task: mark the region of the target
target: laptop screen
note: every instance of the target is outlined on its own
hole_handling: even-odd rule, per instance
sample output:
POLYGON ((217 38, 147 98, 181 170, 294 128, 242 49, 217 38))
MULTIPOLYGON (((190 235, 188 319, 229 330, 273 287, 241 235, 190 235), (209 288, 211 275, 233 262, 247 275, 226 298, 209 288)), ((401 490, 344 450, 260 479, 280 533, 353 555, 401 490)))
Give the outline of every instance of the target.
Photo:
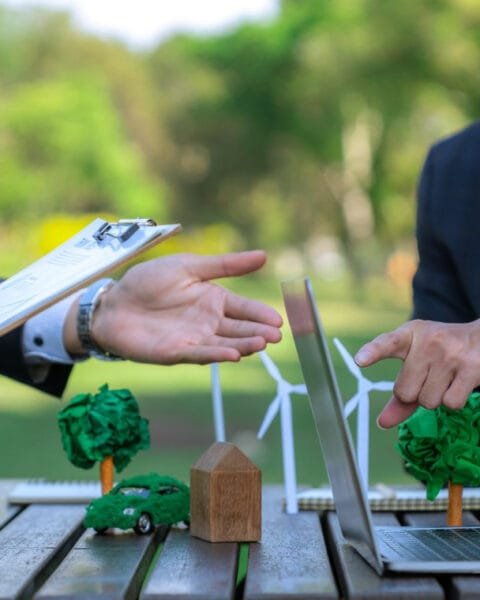
POLYGON ((370 512, 361 482, 348 427, 343 414, 343 407, 325 336, 316 307, 309 279, 301 279, 282 283, 282 290, 287 314, 309 396, 312 411, 330 482, 340 525, 344 536, 368 560, 381 564, 380 558, 373 531, 370 512))

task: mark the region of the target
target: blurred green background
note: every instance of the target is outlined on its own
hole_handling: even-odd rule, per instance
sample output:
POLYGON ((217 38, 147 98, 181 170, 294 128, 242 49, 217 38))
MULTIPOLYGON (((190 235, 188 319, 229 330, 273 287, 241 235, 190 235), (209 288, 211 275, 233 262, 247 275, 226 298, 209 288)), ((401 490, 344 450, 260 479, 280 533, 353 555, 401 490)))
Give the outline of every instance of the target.
MULTIPOLYGON (((313 278, 328 335, 338 335, 352 352, 374 335, 398 325, 410 316, 410 282, 415 266, 414 225, 416 184, 427 149, 434 141, 461 128, 477 117, 480 98, 480 4, 472 0, 421 0, 398 2, 379 0, 281 0, 274 18, 207 35, 176 34, 148 49, 136 50, 117 40, 105 39, 79 29, 68 13, 37 8, 15 9, 0 5, 0 273, 7 276, 49 250, 97 215, 112 218, 143 215, 165 222, 182 222, 184 233, 149 252, 148 257, 179 251, 209 253, 263 246, 269 253, 269 264, 261 274, 226 284, 235 290, 280 306, 279 281, 284 277, 305 273, 313 278)), ((191 464, 213 440, 209 367, 120 365, 90 362, 76 366, 64 399, 78 392, 93 391, 104 382, 133 390, 152 426, 152 449, 137 456, 128 473, 153 469, 186 478, 191 464)), ((74 469, 62 454, 55 419, 60 402, 3 378, 0 402, 0 477, 92 478, 95 474, 74 469)), ((254 437, 276 388, 256 356, 235 365, 221 365, 228 439, 240 445, 262 467, 265 481, 281 481, 281 452, 278 420, 261 442, 254 437)), ((305 397, 294 398, 298 480, 313 485, 326 478, 305 397)), ((406 480, 393 445, 397 433, 379 431, 372 424, 386 394, 372 397, 371 480, 389 482, 406 480)), ((284 341, 268 351, 291 382, 302 381, 289 332, 285 330, 284 341)), ((343 394, 347 398, 354 392, 355 383, 334 353, 343 394)), ((393 378, 399 365, 392 361, 369 370, 372 379, 393 378)))

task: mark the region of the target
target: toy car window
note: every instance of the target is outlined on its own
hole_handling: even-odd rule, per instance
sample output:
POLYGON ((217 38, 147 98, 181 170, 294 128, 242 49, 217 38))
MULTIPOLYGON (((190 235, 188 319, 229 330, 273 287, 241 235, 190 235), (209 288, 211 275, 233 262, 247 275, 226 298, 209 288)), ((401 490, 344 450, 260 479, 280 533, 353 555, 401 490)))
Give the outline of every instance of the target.
POLYGON ((162 486, 157 489, 157 493, 160 495, 166 495, 175 493, 179 491, 179 489, 175 486, 162 486))
POLYGON ((119 493, 123 495, 130 496, 140 496, 146 498, 150 495, 150 490, 146 488, 140 487, 124 487, 119 490, 119 493))

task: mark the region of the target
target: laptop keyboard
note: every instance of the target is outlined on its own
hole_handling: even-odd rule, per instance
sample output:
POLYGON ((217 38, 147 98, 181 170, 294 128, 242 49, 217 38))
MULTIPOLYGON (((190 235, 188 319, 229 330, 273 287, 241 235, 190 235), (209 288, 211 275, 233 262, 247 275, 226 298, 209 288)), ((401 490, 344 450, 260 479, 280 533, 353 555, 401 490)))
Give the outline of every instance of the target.
POLYGON ((380 547, 380 551, 385 560, 389 561, 401 559, 406 560, 433 561, 445 560, 452 561, 463 561, 480 560, 480 527, 464 528, 459 529, 449 528, 418 529, 399 528, 376 528, 380 547))

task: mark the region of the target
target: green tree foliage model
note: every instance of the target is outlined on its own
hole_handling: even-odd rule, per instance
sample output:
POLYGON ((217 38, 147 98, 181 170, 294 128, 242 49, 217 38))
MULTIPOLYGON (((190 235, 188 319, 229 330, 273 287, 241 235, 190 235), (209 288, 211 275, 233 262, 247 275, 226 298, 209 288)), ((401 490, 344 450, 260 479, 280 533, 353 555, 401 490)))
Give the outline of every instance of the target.
MULTIPOLYGON (((125 389, 110 390, 105 383, 96 394, 78 394, 72 398, 68 405, 59 412, 57 418, 61 434, 62 444, 68 458, 75 466, 85 469, 91 468, 97 461, 101 462, 111 458, 118 473, 128 465, 132 458, 139 450, 148 448, 150 441, 148 421, 140 416, 138 404, 131 392, 125 389)), ((105 475, 112 480, 113 472, 105 475)))
MULTIPOLYGON (((450 509, 454 500, 461 513, 461 494, 464 486, 473 487, 480 486, 480 393, 471 393, 464 408, 460 410, 453 410, 441 405, 433 411, 420 407, 404 422, 400 424, 397 447, 405 462, 405 468, 417 479, 426 484, 426 492, 428 500, 434 500, 442 488, 448 485, 450 509)), ((457 522, 448 524, 462 524, 457 522)))
POLYGON ((454 483, 475 487, 480 485, 480 393, 472 393, 462 410, 451 410, 443 405, 434 410, 428 410, 421 407, 406 421, 399 426, 399 437, 397 447, 405 461, 405 467, 416 479, 426 483, 427 498, 433 501, 440 491, 450 480, 454 483))

